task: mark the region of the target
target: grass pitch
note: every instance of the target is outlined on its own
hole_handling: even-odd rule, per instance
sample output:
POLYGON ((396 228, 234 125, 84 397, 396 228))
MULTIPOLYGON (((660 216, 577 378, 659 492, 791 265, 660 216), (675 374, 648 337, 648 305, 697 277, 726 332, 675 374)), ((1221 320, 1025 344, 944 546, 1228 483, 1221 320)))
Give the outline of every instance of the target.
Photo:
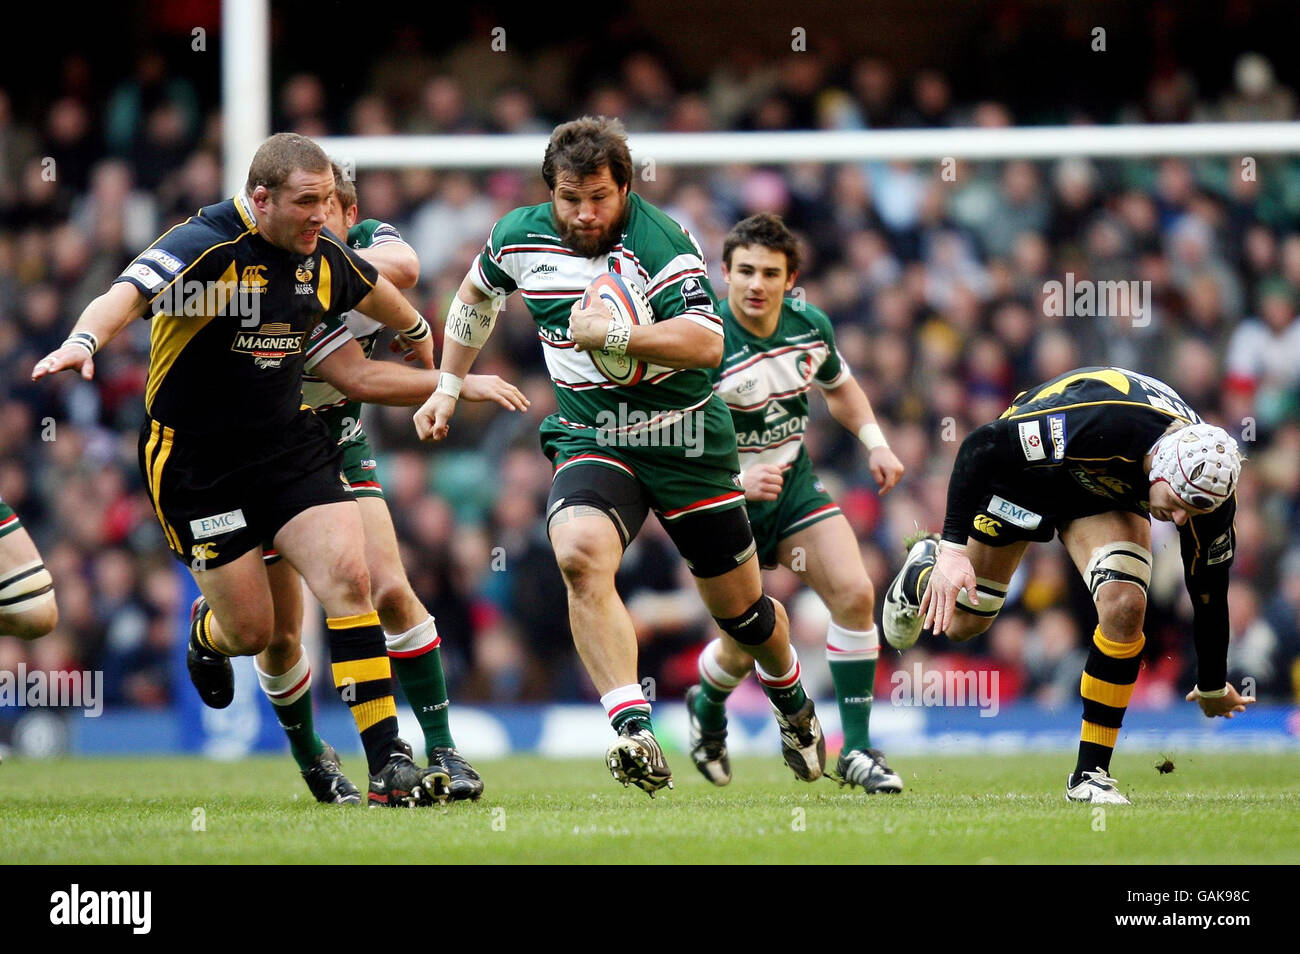
MULTIPOLYGON (((868 797, 829 782, 798 783, 778 758, 736 760, 732 785, 717 790, 696 774, 683 752, 673 757, 677 788, 654 799, 613 783, 596 752, 590 760, 558 761, 523 756, 479 765, 488 788, 482 801, 424 810, 346 809, 315 804, 287 756, 223 763, 184 758, 9 761, 0 767, 0 853, 7 864, 234 863, 758 863, 1217 863, 1229 845, 1235 858, 1254 864, 1300 862, 1299 755, 1197 753, 1177 756, 1174 774, 1157 774, 1155 754, 1118 754, 1112 769, 1133 806, 1109 806, 1099 815, 1091 806, 1066 803, 1062 793, 1072 754, 996 757, 900 756, 891 760, 906 780, 906 793, 868 797)), ((344 766, 356 773, 360 758, 353 755, 344 766)))

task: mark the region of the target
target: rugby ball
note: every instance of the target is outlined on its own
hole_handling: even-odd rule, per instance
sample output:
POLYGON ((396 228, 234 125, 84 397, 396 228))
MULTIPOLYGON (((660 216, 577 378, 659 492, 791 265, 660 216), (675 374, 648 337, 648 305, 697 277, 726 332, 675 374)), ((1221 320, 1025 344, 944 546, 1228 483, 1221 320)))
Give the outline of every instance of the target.
MULTIPOLYGON (((653 309, 640 286, 615 273, 607 273, 596 278, 585 290, 581 302, 583 308, 591 307, 597 302, 602 303, 610 313, 623 315, 634 325, 648 325, 654 322, 653 309)), ((611 382, 621 386, 630 386, 639 383, 646 373, 647 362, 627 355, 619 355, 603 350, 594 350, 587 352, 598 371, 611 382)))

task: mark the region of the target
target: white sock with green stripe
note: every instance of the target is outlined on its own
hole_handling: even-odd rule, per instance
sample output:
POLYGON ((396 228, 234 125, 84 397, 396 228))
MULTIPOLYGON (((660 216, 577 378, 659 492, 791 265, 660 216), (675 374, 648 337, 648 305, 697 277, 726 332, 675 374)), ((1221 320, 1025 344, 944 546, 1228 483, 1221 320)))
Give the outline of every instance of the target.
POLYGON ((725 705, 728 697, 748 675, 748 671, 738 676, 733 675, 723 668, 718 659, 718 654, 721 650, 722 642, 720 638, 710 642, 699 655, 698 664, 700 693, 696 695, 694 708, 695 714, 704 729, 708 731, 718 731, 726 728, 725 705))
POLYGON ((828 625, 827 644, 827 657, 829 662, 844 733, 843 752, 870 748, 869 724, 879 648, 878 628, 874 625, 867 631, 849 630, 833 622, 828 625))
POLYGON ((606 712, 612 727, 617 732, 630 720, 634 719, 643 724, 644 728, 651 728, 651 705, 645 697, 640 684, 634 683, 613 689, 601 696, 600 701, 606 712))
POLYGON ((801 672, 796 651, 790 645, 791 662, 786 672, 778 675, 767 673, 762 666, 756 663, 755 670, 766 695, 772 703, 782 714, 790 715, 802 708, 807 698, 801 683, 801 672))

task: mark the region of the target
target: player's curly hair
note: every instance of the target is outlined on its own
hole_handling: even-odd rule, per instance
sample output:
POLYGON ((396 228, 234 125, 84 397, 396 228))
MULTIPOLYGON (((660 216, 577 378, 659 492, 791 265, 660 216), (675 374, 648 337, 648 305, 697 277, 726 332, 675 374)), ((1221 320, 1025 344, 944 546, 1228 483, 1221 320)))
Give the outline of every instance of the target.
POLYGON ((558 173, 568 173, 582 179, 597 174, 602 166, 607 166, 616 185, 620 187, 631 185, 633 167, 623 124, 617 118, 584 116, 578 119, 559 125, 553 130, 544 155, 542 175, 548 189, 554 190, 558 173))
POLYGON ((736 248, 755 245, 784 253, 787 260, 787 273, 793 275, 800 268, 800 258, 797 239, 778 214, 760 213, 751 216, 736 224, 725 237, 722 257, 727 266, 731 268, 731 255, 736 248))
POLYGON ((293 172, 299 170, 314 173, 331 171, 331 162, 319 145, 307 137, 293 133, 277 133, 268 138, 260 145, 251 162, 245 187, 249 196, 260 185, 273 192, 285 183, 293 172))

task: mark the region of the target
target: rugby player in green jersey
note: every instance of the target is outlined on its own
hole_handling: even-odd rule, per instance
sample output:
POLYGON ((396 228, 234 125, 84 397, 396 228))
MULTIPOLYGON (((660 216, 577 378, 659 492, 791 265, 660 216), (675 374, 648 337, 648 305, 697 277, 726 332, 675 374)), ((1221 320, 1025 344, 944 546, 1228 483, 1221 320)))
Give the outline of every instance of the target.
MULTIPOLYGON (((411 587, 401 562, 397 538, 376 468, 375 454, 360 420, 364 402, 410 407, 422 403, 436 387, 437 372, 371 359, 384 326, 356 310, 324 320, 308 335, 302 400, 326 423, 334 440, 343 448, 343 474, 361 510, 372 599, 380 618, 395 675, 423 730, 428 764, 448 773, 452 799, 476 799, 484 792, 481 778, 456 748, 449 726, 449 703, 440 652, 440 636, 433 619, 411 587)), ((260 685, 273 705, 307 785, 319 801, 337 803, 359 802, 360 796, 313 728, 310 666, 301 648, 302 601, 300 577, 291 567, 278 560, 270 570, 278 624, 270 646, 256 659, 260 685)), ((416 285, 419 275, 419 258, 392 225, 371 219, 359 221, 356 187, 335 164, 335 192, 330 204, 325 226, 401 290, 416 285)), ((469 400, 492 400, 510 410, 524 410, 529 404, 516 387, 493 375, 469 375, 461 396, 469 400)))
MULTIPOLYGON (((763 566, 786 565, 817 593, 831 614, 826 647, 845 739, 836 770, 839 778, 870 793, 902 791, 903 782, 871 744, 869 726, 879 642, 874 620, 874 591, 850 525, 815 474, 803 440, 809 413, 808 393, 816 384, 835 420, 860 438, 867 448, 867 463, 882 495, 896 486, 904 468, 886 443, 868 399, 840 357, 828 316, 805 301, 785 297, 796 281, 800 261, 796 239, 778 216, 760 213, 737 224, 724 240, 723 267, 729 293, 719 309, 725 327, 725 353, 720 366, 712 372, 715 390, 727 402, 736 429, 747 507, 763 566)), ((707 644, 699 660, 700 683, 688 690, 692 757, 700 772, 717 786, 732 780, 726 741, 725 700, 751 670, 753 661, 719 638, 707 644)))
POLYGON ((541 166, 552 201, 514 210, 498 221, 462 284, 448 316, 439 388, 414 417, 422 439, 445 437, 465 375, 490 332, 500 304, 509 293, 519 290, 537 326, 559 407, 540 427, 543 449, 556 468, 547 510, 548 534, 567 588, 573 640, 618 737, 606 754, 614 778, 650 793, 671 785, 672 777, 650 723, 650 705, 637 678, 637 642, 631 618, 615 590, 615 571, 650 509, 654 510, 696 579, 702 598, 736 651, 755 661, 781 731, 783 756, 799 778, 811 781, 823 775, 825 741, 811 701, 803 691, 784 607, 763 593, 752 533, 744 511, 735 436, 726 407, 713 393, 707 372, 722 356, 723 332, 699 246, 682 227, 630 190, 634 166, 618 120, 584 117, 554 129, 541 166), (599 305, 583 309, 579 301, 590 282, 611 271, 643 290, 657 320, 629 328, 599 305), (605 378, 587 353, 597 349, 646 362, 642 379, 626 385, 605 378))

